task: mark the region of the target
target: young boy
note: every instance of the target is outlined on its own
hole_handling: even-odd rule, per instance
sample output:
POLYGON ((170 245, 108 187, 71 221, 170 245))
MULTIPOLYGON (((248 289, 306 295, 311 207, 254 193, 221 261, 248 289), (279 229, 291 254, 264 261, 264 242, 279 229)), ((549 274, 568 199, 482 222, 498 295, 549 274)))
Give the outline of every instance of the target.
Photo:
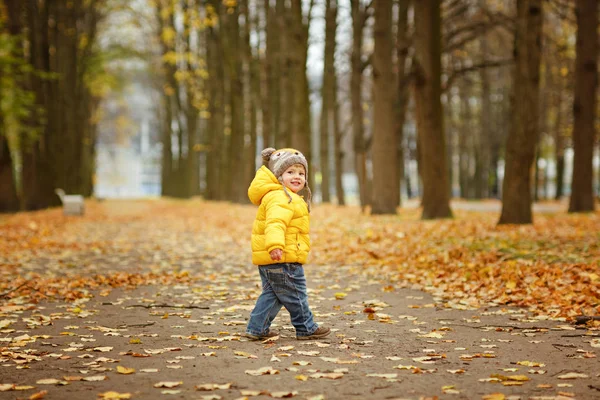
POLYGON ((263 165, 257 172, 248 190, 248 195, 252 203, 259 206, 253 226, 251 239, 253 264, 258 265, 262 284, 262 291, 250 316, 245 336, 253 340, 260 340, 278 335, 268 329, 283 305, 287 309, 299 340, 316 339, 327 336, 330 332, 330 328, 320 327, 314 322, 312 313, 308 304, 306 282, 303 267, 310 249, 309 231, 310 191, 306 183, 308 167, 305 157, 297 150, 288 148, 279 150, 268 148, 262 151, 263 165), (309 199, 305 202, 297 193, 306 187, 309 199))

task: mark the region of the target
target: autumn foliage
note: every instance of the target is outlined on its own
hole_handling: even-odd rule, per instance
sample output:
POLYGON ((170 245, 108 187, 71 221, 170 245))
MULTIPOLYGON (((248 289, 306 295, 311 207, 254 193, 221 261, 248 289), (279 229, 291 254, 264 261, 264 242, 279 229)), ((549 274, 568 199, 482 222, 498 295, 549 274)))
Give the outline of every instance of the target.
MULTIPOLYGON (((466 309, 490 306, 523 306, 536 314, 551 317, 572 317, 583 314, 592 315, 600 311, 600 213, 576 215, 561 213, 536 215, 534 225, 497 227, 498 212, 479 212, 455 211, 455 219, 420 222, 420 209, 402 209, 397 216, 363 216, 356 207, 316 206, 311 218, 312 251, 307 271, 309 278, 313 267, 322 272, 340 265, 352 266, 356 274, 365 274, 381 284, 382 290, 391 291, 402 286, 433 293, 437 306, 466 309)), ((202 265, 218 265, 240 267, 240 273, 251 274, 249 236, 256 207, 204 201, 144 200, 126 201, 87 202, 85 217, 66 217, 59 208, 0 217, 0 301, 6 306, 50 300, 73 300, 98 294, 105 295, 114 287, 134 287, 147 284, 188 284, 205 277, 202 265)))

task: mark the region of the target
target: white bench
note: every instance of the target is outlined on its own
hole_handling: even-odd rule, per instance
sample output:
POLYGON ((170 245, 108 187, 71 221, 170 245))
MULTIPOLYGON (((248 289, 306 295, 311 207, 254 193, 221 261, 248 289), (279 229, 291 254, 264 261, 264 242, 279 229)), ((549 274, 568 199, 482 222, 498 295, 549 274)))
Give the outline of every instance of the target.
POLYGON ((81 195, 66 195, 63 189, 57 188, 59 189, 55 189, 55 193, 59 196, 63 205, 63 211, 64 215, 84 215, 84 197, 81 195))

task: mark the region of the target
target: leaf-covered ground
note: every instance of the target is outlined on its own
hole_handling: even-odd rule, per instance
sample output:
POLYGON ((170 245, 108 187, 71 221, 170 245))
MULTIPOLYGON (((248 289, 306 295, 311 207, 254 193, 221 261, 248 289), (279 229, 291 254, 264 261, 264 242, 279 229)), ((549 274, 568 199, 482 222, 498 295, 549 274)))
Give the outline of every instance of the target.
MULTIPOLYGON (((497 227, 497 211, 463 211, 471 207, 464 202, 452 220, 421 222, 418 209, 404 208, 398 216, 363 216, 353 207, 316 206, 312 216, 312 253, 306 269, 311 290, 310 297, 318 321, 335 328, 327 340, 306 343, 295 341, 287 313, 282 311, 275 327, 282 335, 271 343, 254 343, 242 338, 245 322, 260 291, 258 275, 250 261, 248 238, 255 207, 198 201, 142 200, 87 202, 85 217, 64 217, 59 209, 0 217, 0 398, 198 398, 292 397, 307 398, 434 398, 594 398, 599 396, 597 349, 600 345, 598 322, 582 326, 572 324, 574 316, 597 315, 600 310, 600 214, 568 215, 563 212, 535 214, 535 225, 497 227)), ((477 209, 492 209, 478 203, 477 209)))

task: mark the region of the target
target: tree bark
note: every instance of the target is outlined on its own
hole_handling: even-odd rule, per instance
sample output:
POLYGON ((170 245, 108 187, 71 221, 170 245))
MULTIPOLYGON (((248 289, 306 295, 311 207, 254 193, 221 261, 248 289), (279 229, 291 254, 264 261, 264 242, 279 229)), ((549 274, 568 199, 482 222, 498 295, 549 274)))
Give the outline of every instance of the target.
POLYGON ((229 84, 230 133, 229 135, 230 139, 228 159, 228 175, 226 179, 231 186, 230 191, 231 195, 230 200, 239 203, 247 202, 247 184, 233 177, 235 170, 235 175, 245 176, 244 169, 247 165, 244 161, 244 138, 245 134, 244 111, 244 87, 241 68, 242 62, 240 40, 239 15, 239 5, 227 9, 227 45, 225 48, 225 55, 229 84))
POLYGON ((400 0, 398 6, 396 46, 396 67, 397 97, 395 111, 395 126, 397 146, 397 163, 398 167, 397 176, 399 180, 398 195, 396 202, 401 206, 401 183, 404 179, 404 126, 406 119, 406 112, 409 99, 407 69, 407 65, 410 42, 408 35, 408 12, 411 0, 400 0))
POLYGON ((517 0, 517 27, 515 39, 515 65, 513 85, 512 112, 512 123, 506 146, 505 169, 502 196, 502 212, 500 217, 499 224, 532 224, 531 177, 537 139, 539 134, 539 95, 543 13, 541 0, 517 0))
MULTIPOLYGON (((300 150, 306 158, 310 167, 313 161, 312 152, 311 115, 309 93, 309 86, 306 67, 307 63, 309 39, 309 28, 314 4, 314 0, 310 0, 305 17, 303 10, 302 2, 291 2, 290 16, 293 35, 289 39, 288 54, 291 63, 290 68, 291 78, 288 82, 291 86, 291 92, 293 93, 285 107, 289 108, 289 127, 286 141, 287 145, 300 150)), ((309 168, 307 179, 308 184, 314 182, 314 168, 309 168)))
POLYGON ((331 197, 330 190, 331 186, 330 149, 330 141, 332 134, 332 118, 335 111, 334 98, 335 94, 333 90, 335 75, 334 69, 337 5, 335 0, 325 0, 325 42, 324 51, 323 74, 321 93, 320 136, 320 150, 321 194, 322 202, 327 203, 331 202, 331 197))
POLYGON ((450 208, 449 181, 441 96, 441 27, 440 0, 425 1, 415 1, 415 59, 416 67, 415 100, 420 157, 419 161, 423 186, 423 206, 422 219, 428 219, 447 218, 453 216, 450 208))
POLYGON ((206 33, 207 39, 207 64, 209 77, 208 81, 209 103, 209 111, 210 117, 207 128, 207 142, 209 147, 206 158, 207 177, 206 190, 207 199, 212 200, 223 200, 223 185, 221 179, 221 155, 224 132, 224 88, 225 84, 224 77, 222 48, 220 36, 218 32, 218 27, 214 26, 207 29, 206 33))
POLYGON ((597 61, 598 53, 598 2, 594 0, 577 0, 576 5, 577 27, 574 100, 573 109, 574 118, 573 141, 574 155, 573 166, 572 189, 569 206, 569 212, 594 212, 593 173, 593 153, 594 149, 597 95, 596 91, 598 83, 597 61))
MULTIPOLYGON (((251 34, 253 27, 258 31, 258 11, 256 11, 255 18, 251 17, 248 0, 243 0, 241 3, 243 7, 242 12, 244 19, 243 39, 245 72, 245 85, 247 89, 246 114, 249 117, 247 123, 250 142, 246 144, 245 151, 245 186, 249 186, 254 176, 256 169, 257 139, 257 135, 258 113, 260 101, 260 71, 258 51, 256 56, 253 55, 251 43, 251 34)), ((257 49, 260 49, 260 34, 258 37, 257 49)))
POLYGON ((368 15, 366 10, 359 0, 351 0, 352 30, 351 75, 351 81, 350 85, 352 118, 353 147, 355 156, 355 167, 358 183, 358 188, 360 203, 363 212, 370 201, 367 180, 367 172, 366 165, 368 149, 364 135, 364 114, 362 100, 363 63, 362 58, 364 28, 368 15))
POLYGON ((397 139, 394 127, 394 108, 395 92, 389 82, 393 82, 392 61, 392 49, 393 45, 392 28, 392 2, 374 2, 374 14, 375 18, 374 29, 373 76, 373 100, 374 114, 372 159, 373 171, 372 214, 395 214, 398 204, 399 180, 397 176, 398 169, 397 164, 397 139))

